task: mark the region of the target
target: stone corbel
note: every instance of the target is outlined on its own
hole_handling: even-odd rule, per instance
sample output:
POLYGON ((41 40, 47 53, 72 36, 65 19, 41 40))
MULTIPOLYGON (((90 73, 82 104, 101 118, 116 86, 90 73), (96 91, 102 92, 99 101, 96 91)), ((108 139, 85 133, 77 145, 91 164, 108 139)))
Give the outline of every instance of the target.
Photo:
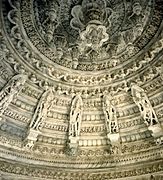
POLYGON ((69 144, 68 145, 69 151, 68 149, 69 155, 73 156, 77 155, 79 143, 79 137, 71 137, 70 135, 69 140, 69 144))
POLYGON ((24 141, 24 145, 25 149, 32 149, 33 148, 36 141, 37 141, 38 135, 42 134, 41 133, 40 131, 33 129, 29 129, 28 134, 25 140, 24 141))
POLYGON ((155 142, 156 142, 157 145, 163 145, 163 136, 162 136, 158 138, 157 138, 155 142))
POLYGON ((149 129, 152 133, 152 135, 155 139, 156 138, 163 136, 163 131, 159 123, 155 125, 153 125, 148 127, 148 131, 149 129))
POLYGON ((110 140, 112 144, 115 144, 119 142, 120 137, 119 133, 113 133, 115 134, 111 133, 113 134, 109 133, 111 134, 108 133, 107 136, 109 140, 110 140))

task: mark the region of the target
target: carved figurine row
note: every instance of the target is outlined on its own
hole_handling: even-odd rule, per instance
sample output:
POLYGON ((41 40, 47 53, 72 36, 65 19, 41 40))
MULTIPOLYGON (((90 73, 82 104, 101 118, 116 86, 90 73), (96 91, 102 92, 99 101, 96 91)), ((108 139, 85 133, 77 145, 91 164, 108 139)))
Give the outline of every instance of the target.
MULTIPOLYGON (((146 94, 142 88, 135 84, 131 84, 131 92, 133 99, 135 103, 139 108, 142 117, 149 130, 151 131, 153 136, 156 140, 157 141, 159 141, 159 139, 162 135, 162 130, 155 112, 146 94)), ((68 136, 67 153, 72 156, 74 156, 77 154, 78 150, 82 119, 83 111, 83 101, 81 95, 78 94, 73 98, 70 111, 70 115, 68 132, 68 136)), ((105 124, 107 136, 111 146, 115 144, 120 143, 119 126, 118 128, 117 115, 116 108, 114 105, 113 101, 113 97, 111 94, 109 95, 104 94, 102 103, 103 111, 105 118, 105 124)), ((51 104, 52 99, 48 98, 46 98, 51 100, 49 102, 47 99, 47 106, 45 105, 47 109, 42 109, 42 114, 40 111, 36 110, 41 108, 42 107, 41 103, 45 102, 43 97, 42 99, 41 97, 39 104, 38 102, 38 107, 37 107, 32 121, 30 126, 32 131, 37 131, 37 137, 39 133, 38 134, 39 124, 45 119, 47 115, 47 110, 49 110, 49 103, 51 104)), ((44 98, 44 94, 49 94, 51 93, 47 92, 42 95, 44 98)))
MULTIPOLYGON (((73 99, 70 113, 69 132, 68 141, 68 149, 69 154, 73 156, 77 154, 78 149, 79 139, 80 134, 82 117, 83 107, 83 103, 82 99, 80 95, 78 95, 73 99)), ((103 98, 103 110, 105 117, 105 123, 107 134, 107 136, 111 143, 117 143, 119 140, 119 131, 118 127, 116 110, 112 103, 112 101, 111 96, 104 95, 103 98)))
MULTIPOLYGON (((32 148, 37 140, 38 135, 42 132, 39 130, 41 130, 46 119, 48 113, 51 109, 54 101, 53 88, 46 86, 46 88, 38 102, 33 115, 27 134, 25 141, 25 146, 28 148, 32 148)), ((155 112, 144 90, 136 84, 132 82, 131 87, 131 94, 135 103, 138 107, 142 118, 150 131, 152 132, 152 136, 157 140, 155 141, 160 143, 160 139, 162 136, 162 129, 155 112)), ((79 93, 73 97, 70 111, 70 115, 68 133, 68 153, 72 155, 76 155, 77 153, 79 142, 81 127, 82 118, 83 112, 83 102, 82 97, 79 93)), ((113 102, 113 96, 111 93, 110 95, 104 94, 102 103, 103 111, 105 118, 105 122, 107 137, 111 144, 118 143, 120 139, 119 130, 117 119, 117 112, 113 102)), ((4 112, 8 107, 12 101, 21 91, 27 79, 26 75, 19 74, 14 76, 9 81, 0 92, 0 118, 4 112)), ((162 138, 161 141, 162 143, 162 138)))
MULTIPOLYGON (((133 99, 135 103, 139 108, 141 115, 144 120, 144 122, 152 133, 153 137, 158 141, 159 141, 159 139, 162 135, 162 129, 155 112, 146 94, 142 88, 135 84, 131 84, 131 92, 133 99)), ((79 142, 81 126, 83 110, 83 101, 81 95, 77 95, 73 98, 70 113, 70 117, 68 135, 68 153, 73 156, 77 154, 79 142)), ((120 141, 119 129, 117 119, 117 114, 116 109, 113 102, 113 96, 111 95, 105 95, 107 94, 103 95, 103 102, 102 104, 103 110, 105 117, 105 123, 107 136, 111 146, 116 143, 119 143, 120 141)))

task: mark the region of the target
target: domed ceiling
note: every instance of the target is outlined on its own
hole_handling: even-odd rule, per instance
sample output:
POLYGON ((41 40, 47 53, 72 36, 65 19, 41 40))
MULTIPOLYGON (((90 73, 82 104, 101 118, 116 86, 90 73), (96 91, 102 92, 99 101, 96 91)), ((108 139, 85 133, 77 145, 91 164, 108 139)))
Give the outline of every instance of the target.
POLYGON ((28 179, 83 180, 138 179, 163 179, 163 89, 162 85, 163 77, 163 0, 1 0, 0 33, 0 175, 1 179, 22 180, 28 179))

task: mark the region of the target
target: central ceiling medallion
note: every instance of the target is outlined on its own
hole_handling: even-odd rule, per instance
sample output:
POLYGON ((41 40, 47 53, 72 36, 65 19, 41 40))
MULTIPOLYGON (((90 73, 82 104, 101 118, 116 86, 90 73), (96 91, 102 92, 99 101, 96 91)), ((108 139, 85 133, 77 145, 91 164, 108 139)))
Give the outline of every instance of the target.
POLYGON ((79 40, 78 45, 79 52, 83 55, 85 54, 93 60, 100 53, 99 50, 105 42, 109 39, 109 35, 108 35, 106 26, 105 25, 104 26, 105 22, 107 16, 108 18, 110 11, 109 7, 107 10, 106 6, 106 2, 104 1, 97 1, 83 0, 81 5, 78 5, 74 6, 71 12, 73 18, 70 23, 72 28, 73 28, 79 31, 79 36, 80 36, 79 40))
POLYGON ((39 43, 38 50, 54 62, 65 67, 84 71, 103 70, 116 66, 134 56, 148 43, 148 37, 154 33, 148 30, 150 22, 153 19, 148 19, 152 11, 151 4, 153 0, 147 1, 134 0, 126 2, 122 0, 113 1, 111 0, 85 0, 69 1, 63 0, 60 2, 56 0, 35 0, 33 5, 34 9, 34 25, 38 32, 39 39, 43 39, 39 43), (45 53, 45 45, 48 49, 45 53), (44 50, 39 47, 43 46, 44 50))

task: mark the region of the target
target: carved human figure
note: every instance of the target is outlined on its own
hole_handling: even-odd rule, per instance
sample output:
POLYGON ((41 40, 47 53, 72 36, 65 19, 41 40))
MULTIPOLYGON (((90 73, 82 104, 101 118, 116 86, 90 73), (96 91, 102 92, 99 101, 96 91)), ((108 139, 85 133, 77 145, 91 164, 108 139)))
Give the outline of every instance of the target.
POLYGON ((138 2, 137 2, 133 4, 133 11, 130 17, 129 18, 129 19, 134 27, 136 25, 138 24, 142 24, 142 21, 144 17, 144 14, 143 13, 141 4, 138 2))
POLYGON ((47 90, 42 94, 42 95, 37 105, 36 110, 35 109, 34 115, 30 124, 30 128, 37 130, 39 130, 41 127, 40 126, 42 122, 46 119, 48 111, 51 109, 53 102, 53 95, 52 88, 51 88, 47 90))
POLYGON ((112 99, 111 95, 104 95, 103 100, 103 111, 105 116, 105 120, 107 131, 107 133, 111 134, 118 133, 119 131, 117 121, 117 117, 116 110, 112 103, 112 99))
POLYGON ((51 0, 49 2, 48 0, 46 4, 47 8, 47 13, 46 11, 47 16, 43 23, 43 25, 47 31, 46 34, 46 38, 49 44, 50 42, 51 44, 51 40, 52 42, 54 32, 58 25, 58 17, 57 13, 58 5, 55 1, 51 0))
POLYGON ((131 43, 135 40, 136 40, 136 38, 140 36, 143 30, 144 24, 144 20, 145 16, 142 10, 142 7, 140 3, 139 2, 135 2, 132 7, 132 13, 129 15, 124 27, 122 28, 122 32, 121 36, 123 37, 124 41, 126 44, 127 45, 131 43))
POLYGON ((0 92, 0 115, 4 114, 3 113, 7 108, 15 96, 19 94, 22 89, 27 79, 27 76, 26 75, 18 74, 20 75, 15 75, 6 85, 0 92))
POLYGON ((139 108, 142 118, 143 116, 144 121, 148 127, 149 126, 156 125, 158 122, 158 120, 154 110, 146 94, 143 89, 138 86, 139 85, 133 84, 131 86, 131 91, 133 99, 136 104, 139 108))
POLYGON ((72 103, 70 114, 70 118, 69 131, 69 137, 78 137, 80 133, 81 122, 82 118, 83 104, 82 99, 79 95, 75 97, 72 103))
POLYGON ((73 99, 70 113, 69 131, 69 135, 68 140, 69 138, 68 149, 68 154, 72 156, 75 156, 77 154, 78 148, 79 138, 81 126, 82 117, 83 107, 83 103, 82 99, 80 95, 78 95, 73 99))

